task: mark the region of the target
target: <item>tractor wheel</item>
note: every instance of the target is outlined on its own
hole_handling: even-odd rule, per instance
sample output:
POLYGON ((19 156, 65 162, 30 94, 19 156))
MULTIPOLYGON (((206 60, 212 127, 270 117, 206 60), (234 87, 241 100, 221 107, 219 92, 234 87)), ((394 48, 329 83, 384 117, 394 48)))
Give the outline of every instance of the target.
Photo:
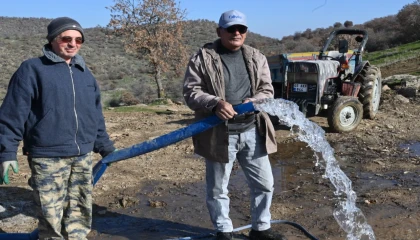
POLYGON ((280 121, 278 117, 276 116, 268 115, 270 120, 271 120, 271 122, 273 125, 274 126, 280 125, 280 121))
POLYGON ((357 98, 348 96, 345 96, 338 98, 329 111, 328 118, 329 127, 335 132, 349 132, 353 130, 358 126, 361 121, 363 117, 363 107, 357 98))
POLYGON ((381 72, 380 72, 379 68, 372 66, 365 66, 361 72, 359 76, 361 77, 361 88, 359 94, 359 99, 363 106, 364 113, 364 117, 368 119, 374 119, 378 111, 380 101, 382 86, 381 72))

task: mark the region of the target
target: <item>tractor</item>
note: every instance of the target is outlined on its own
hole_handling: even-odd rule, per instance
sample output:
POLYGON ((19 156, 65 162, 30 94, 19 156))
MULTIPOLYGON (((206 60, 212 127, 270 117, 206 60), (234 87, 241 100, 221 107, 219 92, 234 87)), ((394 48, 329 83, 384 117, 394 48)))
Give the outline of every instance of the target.
POLYGON ((272 82, 274 87, 274 98, 281 98, 295 102, 306 117, 318 115, 327 117, 329 126, 333 132, 349 132, 355 130, 363 118, 374 119, 378 112, 382 86, 381 73, 379 68, 371 65, 368 61, 362 61, 362 55, 369 36, 365 30, 342 28, 331 32, 320 52, 314 52, 283 54, 267 57, 271 73, 272 82))

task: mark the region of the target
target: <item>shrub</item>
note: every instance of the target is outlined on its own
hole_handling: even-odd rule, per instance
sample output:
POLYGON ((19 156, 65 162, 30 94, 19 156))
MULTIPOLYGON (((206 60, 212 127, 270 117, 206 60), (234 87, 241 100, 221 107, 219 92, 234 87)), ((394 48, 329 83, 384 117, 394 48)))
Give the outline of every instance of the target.
POLYGON ((122 94, 120 103, 121 103, 127 106, 135 105, 140 103, 140 101, 135 97, 134 96, 132 93, 127 91, 128 92, 123 92, 122 94))

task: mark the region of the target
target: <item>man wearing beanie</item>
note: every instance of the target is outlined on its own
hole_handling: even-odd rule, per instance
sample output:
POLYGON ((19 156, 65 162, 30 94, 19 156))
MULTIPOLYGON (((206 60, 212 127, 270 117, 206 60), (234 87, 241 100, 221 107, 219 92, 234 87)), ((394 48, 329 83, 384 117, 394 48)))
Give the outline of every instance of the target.
POLYGON ((98 153, 104 157, 115 150, 114 145, 107 134, 102 110, 99 87, 94 77, 87 67, 83 59, 78 53, 85 39, 83 30, 80 24, 73 19, 66 17, 60 17, 51 21, 47 28, 47 37, 48 42, 43 49, 44 56, 24 61, 13 75, 8 86, 8 90, 0 109, 0 184, 9 184, 9 168, 18 173, 17 149, 20 141, 23 141, 23 154, 27 156, 32 175, 29 182, 33 190, 38 220, 39 239, 85 239, 91 228, 92 216, 92 152, 98 153))
POLYGON ((267 114, 262 112, 237 115, 233 106, 262 99, 273 98, 273 88, 266 57, 258 50, 244 44, 248 30, 246 17, 241 11, 233 10, 222 13, 219 20, 219 26, 216 30, 219 39, 211 43, 207 43, 192 56, 188 64, 184 80, 183 94, 187 105, 195 112, 196 120, 215 114, 226 122, 193 137, 195 153, 204 157, 206 164, 206 201, 212 223, 216 230, 216 240, 228 240, 233 239, 233 226, 229 214, 230 201, 228 193, 229 179, 236 159, 244 171, 250 190, 250 208, 252 229, 249 234, 249 240, 286 240, 284 236, 271 230, 270 222, 271 218, 270 209, 273 193, 274 180, 268 154, 272 153, 277 151, 274 128, 267 114))

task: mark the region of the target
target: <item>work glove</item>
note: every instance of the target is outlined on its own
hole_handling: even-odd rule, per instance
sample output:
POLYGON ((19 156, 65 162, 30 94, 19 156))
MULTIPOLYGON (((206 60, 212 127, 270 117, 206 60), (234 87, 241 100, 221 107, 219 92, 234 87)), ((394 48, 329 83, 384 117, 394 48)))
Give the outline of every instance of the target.
POLYGON ((5 161, 0 163, 0 185, 5 184, 9 184, 9 174, 8 176, 9 167, 11 166, 14 173, 18 173, 19 169, 17 160, 8 160, 10 161, 5 161))

